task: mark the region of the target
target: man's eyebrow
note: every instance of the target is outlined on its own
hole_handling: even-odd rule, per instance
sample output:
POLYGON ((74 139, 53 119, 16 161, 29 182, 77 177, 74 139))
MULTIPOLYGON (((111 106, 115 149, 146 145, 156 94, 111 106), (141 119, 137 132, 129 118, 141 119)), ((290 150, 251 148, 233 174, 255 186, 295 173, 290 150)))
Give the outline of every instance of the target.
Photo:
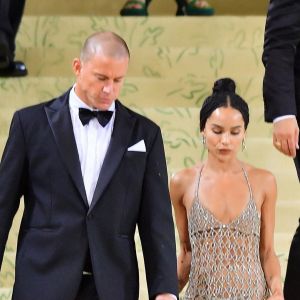
MULTIPOLYGON (((95 72, 94 74, 97 76, 107 78, 109 77, 101 73, 95 72)), ((120 76, 115 78, 113 79, 122 79, 126 76, 120 76)))

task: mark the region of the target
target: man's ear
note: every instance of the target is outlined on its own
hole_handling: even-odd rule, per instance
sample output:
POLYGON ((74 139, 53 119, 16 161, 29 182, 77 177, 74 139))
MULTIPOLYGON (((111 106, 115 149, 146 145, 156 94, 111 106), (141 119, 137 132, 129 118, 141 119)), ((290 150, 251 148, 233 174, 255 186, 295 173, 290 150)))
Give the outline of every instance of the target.
POLYGON ((81 69, 82 65, 80 60, 79 58, 75 58, 73 61, 72 66, 74 74, 77 76, 80 74, 81 69))

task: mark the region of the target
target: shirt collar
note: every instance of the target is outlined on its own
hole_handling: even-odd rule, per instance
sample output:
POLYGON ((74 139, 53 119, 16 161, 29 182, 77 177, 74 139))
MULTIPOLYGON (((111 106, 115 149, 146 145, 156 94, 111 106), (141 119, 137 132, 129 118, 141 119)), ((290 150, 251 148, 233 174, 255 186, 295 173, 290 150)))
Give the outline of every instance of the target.
MULTIPOLYGON (((75 91, 75 83, 71 89, 69 96, 69 104, 70 108, 78 111, 79 108, 84 108, 92 110, 96 110, 88 105, 78 97, 75 91)), ((114 100, 109 109, 107 110, 115 112, 115 101, 114 100)))

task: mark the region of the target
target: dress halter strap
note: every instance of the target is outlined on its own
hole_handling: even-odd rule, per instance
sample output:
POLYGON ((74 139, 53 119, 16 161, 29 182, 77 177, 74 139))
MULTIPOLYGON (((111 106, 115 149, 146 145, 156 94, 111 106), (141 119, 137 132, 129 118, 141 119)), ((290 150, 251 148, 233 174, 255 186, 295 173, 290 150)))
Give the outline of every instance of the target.
MULTIPOLYGON (((252 190, 248 176, 248 175, 246 171, 242 165, 242 170, 247 183, 248 189, 249 189, 250 199, 253 199, 253 195, 252 190)), ((198 197, 200 182, 201 177, 204 166, 205 165, 202 165, 200 170, 199 173, 197 180, 197 183, 195 191, 195 196, 197 200, 198 197)))
POLYGON ((202 165, 200 170, 199 173, 197 180, 197 183, 195 191, 195 198, 198 199, 199 188, 200 184, 200 180, 201 176, 204 166, 205 165, 202 165))
POLYGON ((248 175, 245 169, 242 167, 242 170, 248 186, 250 197, 250 199, 253 199, 253 195, 252 190, 249 179, 248 175))

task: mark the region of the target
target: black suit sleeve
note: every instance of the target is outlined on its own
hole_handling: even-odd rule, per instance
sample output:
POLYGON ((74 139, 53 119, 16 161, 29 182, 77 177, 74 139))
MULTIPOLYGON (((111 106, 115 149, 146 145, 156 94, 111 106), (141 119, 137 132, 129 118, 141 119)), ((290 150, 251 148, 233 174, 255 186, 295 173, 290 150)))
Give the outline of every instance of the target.
POLYGON ((9 135, 3 154, 0 166, 0 266, 1 266, 6 243, 9 231, 11 227, 14 216, 19 206, 20 200, 23 194, 23 188, 25 177, 24 178, 25 160, 25 147, 23 131, 21 127, 21 124, 18 113, 15 113, 11 125, 9 135))
POLYGON ((266 22, 264 48, 263 57, 263 62, 265 66, 265 73, 263 85, 263 89, 265 109, 265 120, 270 123, 277 117, 290 114, 297 115, 297 109, 295 85, 296 81, 295 76, 295 70, 297 63, 300 63, 299 58, 300 34, 300 1, 296 0, 271 0, 270 3, 266 22))
POLYGON ((139 230, 143 251, 146 273, 149 295, 149 299, 154 299, 155 295, 162 293, 170 293, 177 295, 177 278, 176 253, 174 227, 172 216, 171 202, 169 197, 167 171, 161 133, 157 129, 157 133, 151 148, 149 151, 145 176, 143 186, 143 197, 140 210, 139 223, 139 230))

